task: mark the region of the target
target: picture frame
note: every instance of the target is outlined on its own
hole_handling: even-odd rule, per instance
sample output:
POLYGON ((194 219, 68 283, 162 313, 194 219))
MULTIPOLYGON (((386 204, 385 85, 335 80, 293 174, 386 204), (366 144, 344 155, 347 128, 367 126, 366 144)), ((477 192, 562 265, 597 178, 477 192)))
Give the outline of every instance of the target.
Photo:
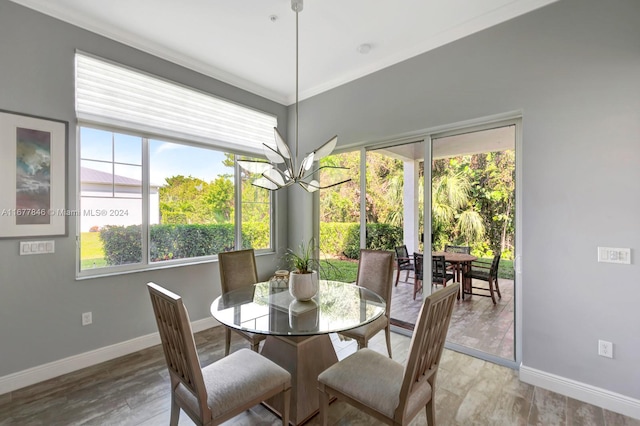
POLYGON ((0 110, 0 183, 0 238, 25 238, 49 236, 67 236, 67 166, 68 140, 68 122, 9 111, 0 110))

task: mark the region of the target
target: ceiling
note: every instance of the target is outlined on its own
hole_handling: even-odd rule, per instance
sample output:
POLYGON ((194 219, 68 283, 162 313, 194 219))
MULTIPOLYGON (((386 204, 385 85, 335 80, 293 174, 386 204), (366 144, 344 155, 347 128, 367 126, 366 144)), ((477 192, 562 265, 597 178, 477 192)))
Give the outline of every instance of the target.
MULTIPOLYGON (((286 105, 295 102, 295 15, 288 0, 11 0, 17 3, 147 52, 286 105)), ((299 16, 299 89, 300 99, 312 96, 548 4, 557 0, 306 0, 299 16), (358 46, 370 44, 370 52, 363 54, 358 52, 358 46)))

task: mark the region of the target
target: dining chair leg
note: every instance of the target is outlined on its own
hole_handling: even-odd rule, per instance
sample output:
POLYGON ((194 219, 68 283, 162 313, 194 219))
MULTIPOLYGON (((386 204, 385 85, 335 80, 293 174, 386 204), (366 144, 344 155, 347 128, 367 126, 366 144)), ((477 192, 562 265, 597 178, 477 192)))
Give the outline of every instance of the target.
POLYGON ((414 299, 415 301, 417 292, 422 288, 422 281, 420 280, 416 277, 414 280, 414 286, 413 301, 414 299), (420 285, 418 284, 419 282, 420 284, 420 285))
POLYGON ((390 329, 390 325, 386 325, 388 326, 385 328, 386 341, 389 358, 392 358, 391 341, 390 329))
POLYGON ((224 355, 226 356, 228 355, 230 351, 231 331, 228 327, 225 327, 225 351, 224 355))
POLYGON ((291 399, 291 388, 287 388, 283 393, 284 405, 283 403, 282 424, 284 426, 288 426, 289 422, 290 401, 291 399))
POLYGON ((327 426, 329 401, 329 396, 326 392, 323 384, 320 384, 318 389, 319 401, 319 406, 320 426, 327 426))
POLYGON ((496 277, 494 281, 495 287, 495 289, 497 293, 499 298, 501 299, 501 295, 498 283, 498 278, 496 277))
POLYGON ((175 396, 172 392, 171 399, 171 407, 170 422, 170 426, 177 426, 178 424, 180 412, 180 408, 175 398, 175 396))
POLYGON ((495 295, 494 296, 493 280, 491 279, 490 278, 488 282, 489 288, 490 296, 492 300, 494 305, 496 304, 495 295))
POLYGON ((434 402, 434 397, 432 396, 430 401, 427 403, 426 408, 426 415, 427 425, 430 426, 435 426, 435 417, 434 402))
POLYGON ((395 286, 397 286, 399 281, 400 269, 399 267, 397 270, 395 284, 395 286))

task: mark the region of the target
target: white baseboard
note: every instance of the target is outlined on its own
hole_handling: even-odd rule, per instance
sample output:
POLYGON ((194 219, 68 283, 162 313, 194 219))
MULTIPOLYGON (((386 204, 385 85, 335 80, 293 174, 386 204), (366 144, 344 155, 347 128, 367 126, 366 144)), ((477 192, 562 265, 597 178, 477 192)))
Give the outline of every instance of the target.
MULTIPOLYGON (((160 344, 159 334, 157 332, 129 340, 66 358, 0 377, 0 395, 56 377, 65 374, 122 356, 156 345, 160 344)), ((211 317, 192 322, 193 332, 198 332, 221 324, 211 317)))
POLYGON ((519 376, 521 381, 536 386, 606 409, 630 417, 640 420, 640 400, 583 383, 529 367, 521 365, 519 371, 519 376))

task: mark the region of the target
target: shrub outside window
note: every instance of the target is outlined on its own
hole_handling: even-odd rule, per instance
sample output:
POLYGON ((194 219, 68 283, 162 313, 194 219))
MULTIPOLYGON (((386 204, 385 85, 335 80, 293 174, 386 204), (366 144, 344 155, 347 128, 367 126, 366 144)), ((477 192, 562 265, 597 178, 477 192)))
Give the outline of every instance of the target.
POLYGON ((224 251, 251 247, 257 250, 272 248, 272 205, 270 192, 250 185, 248 180, 252 177, 239 173, 234 154, 212 148, 125 134, 120 132, 83 126, 80 130, 80 237, 80 275, 85 276, 140 269, 168 264, 198 261, 224 251), (236 200, 240 200, 241 208, 236 212, 236 200))

